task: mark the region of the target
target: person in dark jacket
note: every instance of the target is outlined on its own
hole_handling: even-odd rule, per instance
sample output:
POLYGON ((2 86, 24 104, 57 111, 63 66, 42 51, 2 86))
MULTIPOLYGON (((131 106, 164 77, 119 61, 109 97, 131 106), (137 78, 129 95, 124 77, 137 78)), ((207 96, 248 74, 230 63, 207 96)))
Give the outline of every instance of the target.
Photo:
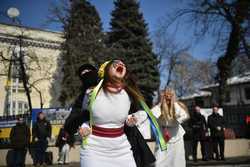
POLYGON ((49 121, 47 121, 43 112, 39 112, 38 114, 37 121, 34 125, 32 131, 33 136, 33 140, 35 144, 36 147, 35 152, 35 160, 34 164, 37 165, 45 165, 46 149, 47 151, 48 143, 49 139, 50 141, 51 135, 51 125, 49 121))
POLYGON ((98 77, 97 70, 95 67, 90 64, 84 64, 79 68, 78 73, 79 77, 82 83, 82 88, 80 94, 76 99, 72 107, 72 110, 70 114, 67 118, 64 125, 65 132, 66 132, 67 134, 68 132, 72 139, 75 133, 76 133, 78 129, 82 124, 84 122, 88 121, 89 116, 89 112, 83 112, 82 109, 82 102, 83 102, 86 91, 88 89, 97 85, 98 81, 98 77))
POLYGON ((13 149, 13 157, 15 165, 13 166, 18 167, 24 167, 25 165, 25 159, 27 151, 28 146, 29 148, 30 136, 30 130, 29 128, 23 120, 23 118, 19 117, 21 118, 17 118, 17 123, 11 130, 10 135, 10 139, 11 145, 13 149))
POLYGON ((197 161, 197 150, 198 142, 200 142, 201 148, 202 160, 207 160, 205 144, 205 139, 207 132, 207 126, 205 118, 200 112, 200 107, 198 106, 196 106, 190 121, 191 127, 193 132, 191 133, 193 134, 192 139, 192 146, 193 160, 196 161, 197 161))
POLYGON ((213 149, 216 156, 216 160, 224 160, 224 138, 225 122, 223 116, 222 116, 218 113, 219 107, 218 109, 218 105, 215 104, 213 107, 213 112, 208 118, 208 127, 210 128, 211 134, 211 138, 213 146, 213 149), (219 148, 220 151, 218 151, 218 146, 219 148))

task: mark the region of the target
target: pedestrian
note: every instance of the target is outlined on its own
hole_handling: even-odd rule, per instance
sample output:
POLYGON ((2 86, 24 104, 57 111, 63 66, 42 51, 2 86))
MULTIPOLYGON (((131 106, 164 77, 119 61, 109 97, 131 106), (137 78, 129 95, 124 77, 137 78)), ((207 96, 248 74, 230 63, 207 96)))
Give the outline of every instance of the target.
POLYGON ((21 117, 19 117, 18 116, 16 125, 11 129, 10 136, 10 142, 13 149, 13 159, 14 167, 24 167, 25 165, 25 159, 28 147, 29 147, 30 139, 30 130, 29 128, 21 117))
MULTIPOLYGON (((213 112, 208 118, 208 127, 210 128, 212 144, 213 144, 213 150, 215 154, 215 159, 218 160, 225 160, 224 157, 224 146, 225 148, 224 138, 225 122, 223 116, 222 116, 218 113, 219 109, 217 104, 214 104, 213 107, 213 112), (219 152, 218 150, 219 148, 219 152)), ((214 159, 214 156, 213 157, 214 159)))
POLYGON ((89 121, 84 123, 80 129, 80 133, 83 137, 82 147, 80 153, 80 157, 81 167, 95 167, 99 166, 106 167, 144 167, 153 163, 155 159, 153 155, 139 131, 135 125, 136 119, 132 117, 127 116, 139 110, 135 109, 139 103, 143 99, 135 83, 131 80, 125 64, 119 60, 112 60, 104 63, 99 69, 98 73, 101 80, 97 86, 93 89, 86 90, 86 97, 83 103, 83 111, 89 112, 89 121))
POLYGON ((48 143, 51 137, 51 126, 50 122, 46 120, 45 114, 43 112, 39 112, 37 117, 37 121, 34 124, 32 131, 33 140, 35 144, 35 160, 34 165, 46 165, 46 161, 45 163, 46 157, 46 152, 48 145, 48 143))
POLYGON ((73 142, 72 142, 70 137, 68 133, 65 130, 63 126, 60 130, 56 143, 57 148, 58 146, 59 152, 58 164, 68 164, 69 162, 69 155, 70 147, 73 147, 73 142))
POLYGON ((200 110, 201 110, 199 106, 195 106, 195 108, 192 116, 191 117, 190 121, 190 125, 192 129, 193 132, 191 133, 193 134, 192 139, 192 147, 193 159, 196 163, 197 159, 197 150, 198 142, 200 142, 201 148, 201 150, 202 160, 206 161, 208 159, 207 156, 206 151, 207 153, 206 146, 206 138, 208 135, 207 128, 207 124, 205 118, 200 112, 200 110))
MULTIPOLYGON (((176 100, 175 93, 173 90, 168 88, 169 89, 164 90, 161 95, 160 102, 155 106, 151 109, 158 122, 165 140, 167 143, 167 149, 163 151, 157 141, 155 154, 156 160, 155 167, 186 167, 185 153, 184 144, 184 140, 183 135, 184 137, 185 131, 181 124, 185 121, 189 119, 188 111, 185 105, 180 102, 176 100)), ((147 119, 147 116, 143 110, 134 114, 138 121, 137 126, 140 126, 140 122, 144 122, 144 119, 147 119)))

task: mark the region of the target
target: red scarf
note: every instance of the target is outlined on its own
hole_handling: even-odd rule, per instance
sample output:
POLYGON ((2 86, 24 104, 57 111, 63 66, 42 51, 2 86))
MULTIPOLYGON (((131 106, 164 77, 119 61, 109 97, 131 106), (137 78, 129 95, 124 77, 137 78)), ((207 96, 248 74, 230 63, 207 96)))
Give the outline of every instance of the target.
POLYGON ((119 93, 123 88, 124 90, 124 85, 121 83, 117 84, 107 83, 107 90, 111 92, 112 93, 119 93))

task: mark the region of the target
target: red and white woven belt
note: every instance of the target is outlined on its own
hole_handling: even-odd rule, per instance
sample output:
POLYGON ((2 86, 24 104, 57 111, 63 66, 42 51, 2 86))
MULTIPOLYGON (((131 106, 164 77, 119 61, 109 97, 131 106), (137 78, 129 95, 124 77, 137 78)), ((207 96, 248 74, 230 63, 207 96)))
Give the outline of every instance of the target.
POLYGON ((116 137, 122 136, 124 133, 124 127, 118 128, 106 128, 95 126, 93 124, 92 129, 92 134, 96 136, 105 137, 113 138, 116 137))

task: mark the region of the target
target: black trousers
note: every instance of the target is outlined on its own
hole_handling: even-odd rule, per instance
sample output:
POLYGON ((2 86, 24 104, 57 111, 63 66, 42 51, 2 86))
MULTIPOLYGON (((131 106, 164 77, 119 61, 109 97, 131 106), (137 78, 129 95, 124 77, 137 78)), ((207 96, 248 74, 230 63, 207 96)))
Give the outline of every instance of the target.
POLYGON ((197 160, 197 152, 198 142, 200 142, 201 147, 201 151, 202 159, 207 159, 207 155, 206 152, 207 148, 206 147, 207 145, 205 141, 198 139, 193 139, 192 146, 193 159, 196 160, 197 160))
POLYGON ((214 152, 216 157, 214 158, 219 159, 224 159, 224 149, 225 145, 224 141, 224 137, 212 137, 213 148, 213 152, 214 152))
POLYGON ((45 163, 46 152, 48 145, 48 143, 46 139, 42 140, 38 140, 36 144, 35 155, 35 162, 33 163, 37 164, 41 164, 45 163))
POLYGON ((27 149, 25 148, 21 149, 13 149, 13 158, 12 156, 10 164, 7 165, 10 167, 24 167, 25 165, 25 159, 27 151, 27 149))

